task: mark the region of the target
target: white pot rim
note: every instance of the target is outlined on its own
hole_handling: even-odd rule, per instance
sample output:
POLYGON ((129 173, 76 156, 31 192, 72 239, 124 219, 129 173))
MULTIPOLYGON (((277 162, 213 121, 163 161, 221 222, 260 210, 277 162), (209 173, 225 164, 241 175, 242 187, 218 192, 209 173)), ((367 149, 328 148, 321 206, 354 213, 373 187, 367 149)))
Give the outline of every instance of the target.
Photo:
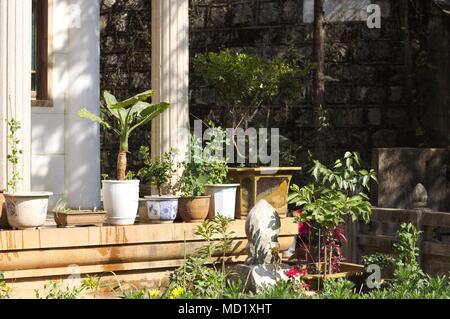
POLYGON ((102 184, 133 184, 139 184, 140 182, 140 180, 104 180, 103 179, 102 184))
POLYGON ((156 195, 151 195, 153 196, 144 196, 144 199, 147 200, 157 200, 155 201, 162 200, 172 200, 181 198, 181 196, 169 195, 164 195, 160 196, 156 195))
POLYGON ((206 184, 203 186, 208 187, 238 187, 241 185, 239 184, 206 184))
POLYGON ((48 197, 53 195, 53 192, 19 192, 17 193, 4 193, 4 196, 17 197, 48 197))

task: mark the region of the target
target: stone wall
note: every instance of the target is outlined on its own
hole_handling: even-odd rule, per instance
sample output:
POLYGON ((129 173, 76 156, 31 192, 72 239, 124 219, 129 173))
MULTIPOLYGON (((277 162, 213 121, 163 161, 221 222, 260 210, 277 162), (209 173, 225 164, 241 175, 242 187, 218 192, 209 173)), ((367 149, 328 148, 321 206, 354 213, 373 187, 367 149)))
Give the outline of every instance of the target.
MULTIPOLYGON (((101 91, 109 90, 119 99, 123 99, 151 88, 151 1, 145 0, 101 0, 101 91)), ((115 176, 116 158, 119 144, 115 136, 103 130, 101 141, 101 153, 102 173, 108 173, 111 177, 115 176)), ((140 165, 138 154, 139 147, 150 140, 150 125, 136 131, 130 140, 130 146, 129 167, 135 171, 140 165)))
MULTIPOLYGON (((368 29, 365 22, 334 23, 327 26, 327 48, 326 67, 327 75, 333 78, 326 86, 326 103, 330 124, 327 143, 330 160, 346 150, 358 150, 368 162, 372 147, 410 146, 411 134, 409 107, 405 101, 403 88, 404 74, 402 36, 400 24, 398 1, 381 1, 383 9, 382 29, 368 29)), ((222 48, 230 48, 269 57, 283 56, 292 51, 310 58, 312 46, 312 25, 303 23, 303 0, 191 0, 191 57, 200 52, 216 51, 222 48)), ((102 89, 111 90, 121 98, 150 88, 151 43, 150 38, 150 0, 102 0, 102 54, 101 59, 102 89)), ((279 106, 275 116, 276 125, 281 128, 281 133, 289 138, 298 147, 297 162, 303 166, 307 149, 312 148, 313 134, 313 112, 309 91, 289 108, 279 106)), ((222 111, 216 107, 213 91, 206 87, 191 71, 190 100, 191 113, 203 119, 214 118, 222 111)), ((102 139, 102 159, 103 171, 113 174, 117 142, 105 132, 102 139)), ((149 128, 144 128, 131 138, 131 167, 135 168, 138 163, 136 152, 140 144, 149 140, 149 128)))

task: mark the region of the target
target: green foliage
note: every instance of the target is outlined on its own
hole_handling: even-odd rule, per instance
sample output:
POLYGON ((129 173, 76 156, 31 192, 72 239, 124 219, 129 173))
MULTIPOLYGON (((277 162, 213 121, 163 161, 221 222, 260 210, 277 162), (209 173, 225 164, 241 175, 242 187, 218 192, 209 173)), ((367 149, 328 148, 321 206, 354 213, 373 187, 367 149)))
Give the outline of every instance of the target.
POLYGON ((327 299, 354 299, 358 296, 355 292, 355 284, 349 280, 343 279, 336 280, 324 280, 324 287, 323 291, 320 296, 320 298, 327 299))
POLYGON ((393 266, 395 263, 395 259, 393 256, 386 254, 376 253, 376 254, 365 256, 362 257, 362 263, 367 266, 372 265, 378 265, 381 269, 393 266))
POLYGON ((82 299, 82 292, 86 289, 82 284, 78 287, 69 288, 68 286, 65 287, 64 288, 62 282, 52 281, 44 285, 44 295, 41 295, 41 292, 36 288, 35 293, 36 299, 82 299))
POLYGON ((290 281, 278 281, 275 285, 262 287, 259 292, 255 293, 251 293, 247 295, 247 298, 254 299, 296 299, 304 297, 303 291, 298 290, 296 285, 295 285, 290 281))
POLYGON ((221 184, 226 181, 228 173, 227 159, 223 157, 223 149, 227 142, 225 131, 219 127, 213 127, 209 129, 209 141, 206 142, 204 148, 201 140, 194 135, 191 135, 186 160, 183 164, 183 173, 180 179, 179 186, 182 192, 185 196, 202 196, 205 191, 204 184, 221 184))
POLYGON ((19 148, 20 140, 17 136, 17 134, 21 129, 21 123, 13 118, 9 121, 7 121, 8 131, 8 136, 9 152, 7 155, 7 159, 12 165, 12 170, 11 177, 8 182, 8 189, 13 192, 17 192, 18 183, 22 178, 17 168, 19 164, 20 157, 24 152, 19 148))
POLYGON ((326 228, 334 228, 344 223, 344 216, 349 215, 354 221, 361 217, 364 221, 368 222, 371 214, 371 205, 368 196, 363 192, 369 190, 370 184, 370 180, 376 180, 375 173, 373 170, 369 171, 362 168, 362 164, 358 153, 347 152, 342 159, 337 160, 331 169, 324 165, 318 161, 313 161, 314 165, 309 172, 315 181, 301 188, 296 185, 292 185, 291 189, 292 193, 289 196, 289 202, 301 208, 303 212, 300 217, 300 222, 309 222, 313 221, 326 228))
POLYGON ((412 264, 417 263, 417 259, 419 255, 419 248, 417 244, 420 238, 421 234, 413 224, 409 223, 403 223, 400 228, 400 231, 398 232, 399 242, 394 244, 394 247, 398 255, 399 261, 406 263, 412 264))
POLYGON ((397 255, 393 256, 378 254, 371 257, 365 258, 366 263, 378 264, 380 262, 386 265, 393 263, 395 268, 393 280, 383 288, 371 290, 369 293, 362 293, 355 291, 352 283, 347 281, 326 281, 323 293, 318 295, 319 298, 346 299, 353 299, 357 298, 364 299, 446 299, 450 298, 450 277, 447 275, 443 276, 431 277, 425 274, 418 263, 417 259, 418 255, 417 243, 420 237, 420 232, 411 224, 402 224, 398 234, 399 242, 394 247, 397 255))
POLYGON ((263 105, 269 103, 274 97, 282 97, 286 100, 299 93, 311 68, 311 64, 305 64, 298 58, 286 62, 281 59, 268 60, 255 55, 243 53, 233 53, 228 50, 223 50, 217 53, 198 54, 193 61, 195 72, 208 84, 214 87, 218 103, 228 115, 227 127, 237 128, 241 126, 246 127, 263 105))
POLYGON ((230 295, 236 295, 238 289, 236 284, 231 284, 228 279, 229 274, 225 267, 225 257, 227 252, 231 249, 234 233, 229 231, 229 227, 231 220, 221 217, 217 217, 215 221, 206 220, 196 229, 196 235, 200 236, 206 241, 205 245, 195 251, 195 253, 187 257, 184 265, 175 271, 171 276, 169 291, 176 288, 182 288, 184 292, 184 297, 187 298, 191 295, 195 295, 198 298, 211 298, 215 299, 224 297, 225 290, 230 295))
POLYGON ((128 152, 128 143, 130 134, 136 129, 148 123, 167 109, 171 105, 164 102, 157 104, 151 104, 146 101, 155 94, 153 91, 149 90, 126 100, 119 102, 112 94, 107 91, 103 94, 105 105, 100 107, 101 116, 94 115, 86 109, 81 109, 78 113, 79 117, 91 120, 98 123, 108 130, 112 132, 119 138, 120 144, 120 151, 128 152))
POLYGON ((82 285, 84 288, 93 292, 97 292, 100 289, 101 277, 97 276, 88 276, 82 280, 82 285))
POLYGON ((143 182, 149 182, 157 188, 161 197, 163 192, 162 188, 169 184, 171 178, 176 172, 176 167, 174 161, 174 157, 176 153, 176 149, 172 149, 168 152, 163 153, 162 155, 152 159, 150 153, 150 148, 146 146, 141 146, 140 151, 145 167, 140 170, 137 175, 145 181, 143 182))
POLYGON ((124 291, 120 296, 121 299, 146 299, 146 298, 148 295, 145 290, 146 289, 140 289, 138 290, 124 291))
POLYGON ((12 290, 8 284, 4 281, 4 277, 3 273, 0 272, 0 299, 6 299, 10 297, 10 294, 12 290))

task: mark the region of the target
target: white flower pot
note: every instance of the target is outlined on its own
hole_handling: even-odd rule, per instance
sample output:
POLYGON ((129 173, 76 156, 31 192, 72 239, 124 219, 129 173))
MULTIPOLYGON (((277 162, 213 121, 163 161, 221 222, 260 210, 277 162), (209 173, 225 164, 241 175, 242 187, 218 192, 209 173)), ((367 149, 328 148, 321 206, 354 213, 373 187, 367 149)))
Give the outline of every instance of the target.
POLYGON ((137 214, 139 203, 139 180, 128 180, 124 181, 112 180, 104 180, 102 182, 102 186, 103 205, 106 212, 106 223, 112 225, 134 225, 137 214))
POLYGON ((236 199, 237 189, 241 184, 220 184, 214 185, 205 185, 205 191, 206 195, 211 195, 212 199, 211 198, 209 217, 210 219, 214 219, 216 216, 220 216, 232 219, 235 219, 236 199))
POLYGON ((161 224, 162 223, 173 223, 177 217, 178 211, 178 202, 179 196, 145 196, 146 206, 146 219, 153 223, 161 224))
POLYGON ((50 192, 26 192, 22 193, 4 193, 8 222, 13 229, 33 229, 41 227, 45 224, 47 216, 49 197, 54 194, 50 192))

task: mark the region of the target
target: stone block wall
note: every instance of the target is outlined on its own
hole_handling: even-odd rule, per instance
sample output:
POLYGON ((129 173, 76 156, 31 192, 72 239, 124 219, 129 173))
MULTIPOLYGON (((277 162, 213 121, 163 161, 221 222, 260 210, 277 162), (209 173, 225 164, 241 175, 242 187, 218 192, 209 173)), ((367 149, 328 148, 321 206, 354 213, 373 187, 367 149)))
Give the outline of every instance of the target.
MULTIPOLYGON (((404 56, 398 6, 398 1, 379 1, 387 11, 383 11, 382 29, 368 29, 365 22, 332 23, 327 26, 326 73, 334 79, 326 85, 326 108, 328 112, 330 125, 327 141, 329 159, 335 158, 346 150, 356 150, 361 152, 365 160, 370 161, 371 150, 375 147, 409 146, 411 141, 410 112, 404 97, 404 56)), ((303 23, 303 0, 191 0, 191 34, 190 39, 191 57, 198 53, 230 48, 269 57, 283 56, 293 51, 308 58, 311 56, 313 25, 303 23)), ((151 25, 150 20, 151 0, 102 0, 102 40, 101 63, 102 89, 110 90, 122 98, 151 87, 151 25)), ((298 147, 297 164, 303 165, 307 152, 313 145, 313 113, 309 89, 306 94, 288 108, 275 105, 275 121, 281 132, 298 147)), ((190 97, 191 112, 202 119, 215 118, 222 112, 215 103, 214 92, 206 86, 196 77, 191 68, 190 97)), ((102 139, 102 159, 103 171, 113 174, 117 142, 105 132, 102 139)), ((149 141, 149 128, 144 128, 131 138, 131 169, 136 168, 139 163, 136 151, 142 142, 149 141)))
MULTIPOLYGON (((145 0, 101 0, 101 91, 109 90, 119 99, 123 99, 151 88, 151 1, 145 0)), ((101 141, 101 155, 102 173, 115 177, 116 160, 119 144, 117 138, 109 132, 103 130, 101 141)), ((150 139, 150 125, 136 131, 130 139, 130 154, 128 158, 130 168, 135 171, 139 168, 140 162, 138 152, 140 146, 150 139)))

